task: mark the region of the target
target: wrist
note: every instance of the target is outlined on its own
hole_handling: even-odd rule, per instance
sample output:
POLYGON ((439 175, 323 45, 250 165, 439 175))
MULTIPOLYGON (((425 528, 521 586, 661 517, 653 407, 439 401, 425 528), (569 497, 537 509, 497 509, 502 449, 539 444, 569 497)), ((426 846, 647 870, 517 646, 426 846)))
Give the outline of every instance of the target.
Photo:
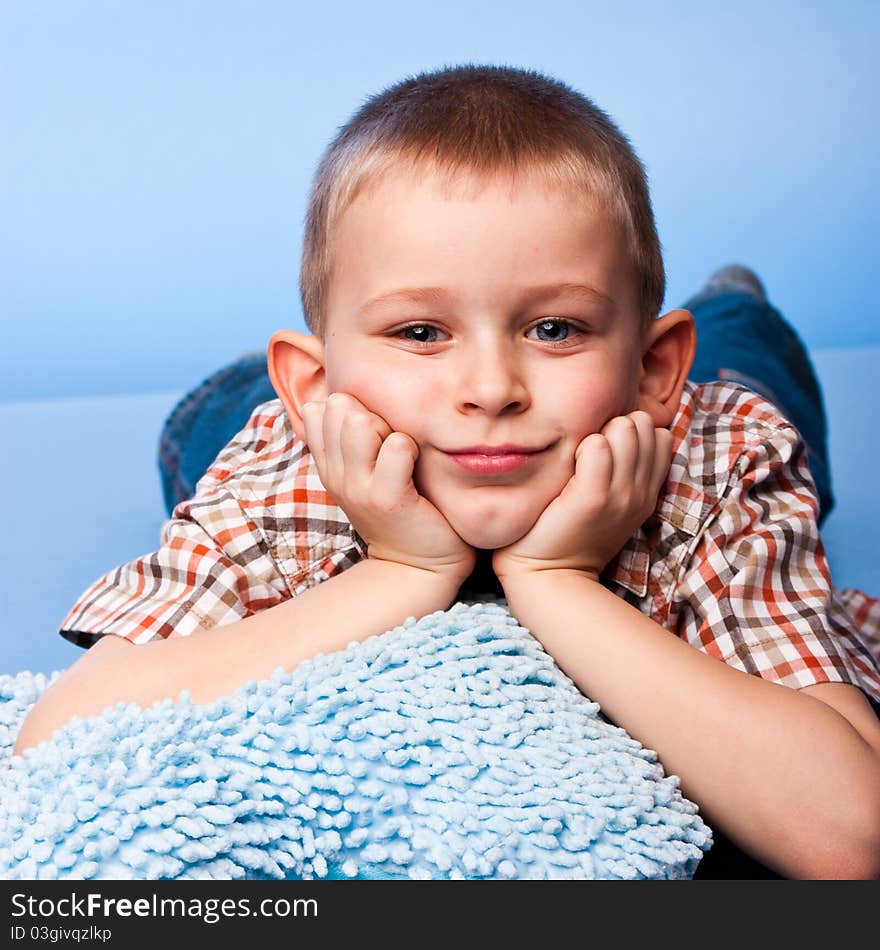
POLYGON ((451 604, 465 579, 460 570, 414 565, 371 555, 362 563, 371 566, 367 569, 373 572, 386 583, 394 583, 400 590, 405 585, 414 590, 436 593, 438 602, 444 602, 445 606, 451 604))
POLYGON ((502 574, 498 574, 498 578, 506 594, 511 590, 517 590, 523 588, 534 588, 543 585, 564 583, 573 581, 577 583, 586 582, 600 584, 600 571, 569 568, 553 567, 544 569, 532 569, 508 572, 502 574))

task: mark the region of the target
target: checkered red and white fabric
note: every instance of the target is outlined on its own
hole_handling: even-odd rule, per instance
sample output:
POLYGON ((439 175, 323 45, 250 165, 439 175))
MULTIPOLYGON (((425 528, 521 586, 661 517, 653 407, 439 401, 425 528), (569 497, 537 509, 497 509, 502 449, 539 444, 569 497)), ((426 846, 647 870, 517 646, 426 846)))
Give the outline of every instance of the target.
MULTIPOLYGON (((603 571, 602 583, 648 616, 699 649, 741 670, 795 688, 829 681, 852 683, 880 701, 880 601, 854 589, 837 590, 832 583, 817 523, 818 502, 800 433, 765 399, 737 383, 687 383, 672 428, 674 438, 672 464, 655 511, 603 571)), ((309 449, 293 432, 279 399, 261 404, 200 480, 193 497, 179 503, 163 526, 160 549, 108 572, 85 591, 61 623, 61 635, 86 648, 103 635, 119 635, 139 644, 234 622, 294 597, 367 557, 366 546, 321 482, 309 449)))

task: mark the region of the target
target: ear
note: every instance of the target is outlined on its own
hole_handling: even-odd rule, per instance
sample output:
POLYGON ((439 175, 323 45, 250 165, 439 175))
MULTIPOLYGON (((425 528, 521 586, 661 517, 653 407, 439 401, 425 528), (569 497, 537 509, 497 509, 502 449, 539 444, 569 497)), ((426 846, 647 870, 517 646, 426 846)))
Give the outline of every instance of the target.
POLYGON ((273 334, 269 341, 267 358, 269 375, 277 396, 281 400, 294 431, 300 440, 306 441, 301 409, 304 404, 311 401, 324 402, 328 395, 326 387, 323 343, 320 338, 288 330, 281 330, 273 334))
POLYGON ((696 330, 692 314, 688 310, 676 309, 655 320, 646 331, 643 345, 638 400, 638 408, 646 411, 653 417, 656 427, 666 427, 671 423, 679 407, 682 392, 693 362, 696 349, 696 330))

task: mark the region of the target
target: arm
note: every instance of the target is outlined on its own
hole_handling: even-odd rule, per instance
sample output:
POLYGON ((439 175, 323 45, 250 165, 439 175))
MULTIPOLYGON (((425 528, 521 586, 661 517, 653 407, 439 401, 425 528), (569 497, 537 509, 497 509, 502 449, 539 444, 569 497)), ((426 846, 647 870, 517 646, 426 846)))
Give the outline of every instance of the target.
POLYGON ((251 680, 268 679, 279 665, 291 671, 305 658, 342 649, 352 641, 387 632, 411 616, 419 617, 450 607, 460 586, 457 578, 394 562, 366 559, 303 594, 237 622, 181 637, 153 641, 130 650, 115 638, 106 637, 71 667, 43 695, 25 719, 13 750, 16 755, 44 740, 73 716, 92 716, 123 700, 146 707, 163 698, 177 699, 181 690, 188 689, 194 702, 202 704, 230 694, 251 680))
MULTIPOLYGON (((198 508, 214 534, 195 521, 171 520, 187 529, 186 536, 147 559, 139 576, 166 572, 158 595, 155 584, 145 593, 138 582, 135 597, 142 611, 136 617, 138 630, 151 630, 169 638, 147 642, 133 654, 126 648, 108 648, 82 659, 45 692, 23 723, 14 750, 15 755, 47 738, 74 715, 92 716, 121 701, 148 706, 164 698, 176 699, 182 689, 188 689, 194 702, 204 704, 230 694, 249 681, 267 679, 279 665, 289 670, 319 652, 332 652, 400 625, 407 618, 446 609, 473 568, 476 552, 461 540, 438 510, 416 490, 412 477, 419 446, 407 435, 393 432, 385 421, 342 392, 309 410, 305 428, 322 486, 338 501, 367 545, 367 558, 292 599, 265 605, 267 593, 275 600, 283 595, 262 575, 250 590, 251 575, 234 557, 245 528, 252 529, 228 485, 218 493, 230 502, 218 513, 216 504, 204 504, 212 494, 207 475, 198 508), (194 611, 193 600, 208 591, 207 607, 194 611), (245 618, 219 624, 215 606, 221 619, 248 611, 245 618), (206 613, 215 623, 208 629, 198 626, 206 613), (228 554, 219 536, 232 544, 228 554), (247 602, 239 595, 247 588, 247 602)), ((97 618, 119 612, 119 602, 98 605, 97 618)), ((216 479, 225 485, 228 473, 220 467, 216 479)), ((235 439, 227 452, 235 459, 235 439)), ((130 614, 131 598, 122 603, 130 614)), ((270 580, 281 579, 276 570, 270 580)))
MULTIPOLYGON (((864 735, 826 700, 743 673, 692 647, 581 572, 547 570, 501 578, 512 614, 531 631, 574 682, 618 724, 644 745, 657 751, 667 773, 679 775, 683 793, 699 805, 710 824, 717 824, 736 844, 785 876, 812 878, 860 878, 880 875, 880 757, 876 716, 862 718, 864 735)), ((848 688, 840 684, 824 684, 825 695, 848 688)), ((846 692, 855 719, 862 707, 846 692)))
POLYGON ((676 589, 702 620, 688 643, 604 588, 597 578, 616 550, 651 511, 669 462, 670 435, 642 411, 611 420, 599 436, 591 435, 577 449, 573 479, 522 540, 494 554, 493 563, 515 615, 533 632, 573 680, 622 727, 659 754, 664 767, 681 778, 683 789, 732 840, 784 875, 796 877, 871 877, 880 874, 880 737, 876 718, 856 685, 821 681, 847 678, 824 611, 830 583, 815 526, 815 502, 799 436, 792 428, 743 452, 729 485, 735 486, 705 533, 676 589), (725 661, 703 648, 732 623, 742 626, 725 661), (751 637, 755 617, 765 617, 760 644, 751 637), (773 681, 787 673, 796 689, 773 681))

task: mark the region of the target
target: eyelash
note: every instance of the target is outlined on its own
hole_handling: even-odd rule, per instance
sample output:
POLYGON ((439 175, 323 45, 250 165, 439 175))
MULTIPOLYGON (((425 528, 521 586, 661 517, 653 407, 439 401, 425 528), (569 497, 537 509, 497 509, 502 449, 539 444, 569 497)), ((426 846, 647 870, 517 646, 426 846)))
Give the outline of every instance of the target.
MULTIPOLYGON (((565 324, 576 334, 584 335, 584 331, 567 318, 546 318, 533 325, 530 330, 548 324, 565 324)), ((394 333, 395 337, 409 330, 416 328, 432 329, 437 330, 433 325, 423 322, 416 322, 401 328, 394 333)), ((570 344, 570 335, 563 341, 541 341, 554 348, 563 348, 570 344)), ((419 348, 423 348, 436 345, 436 341, 428 342, 409 339, 405 341, 419 348)))

